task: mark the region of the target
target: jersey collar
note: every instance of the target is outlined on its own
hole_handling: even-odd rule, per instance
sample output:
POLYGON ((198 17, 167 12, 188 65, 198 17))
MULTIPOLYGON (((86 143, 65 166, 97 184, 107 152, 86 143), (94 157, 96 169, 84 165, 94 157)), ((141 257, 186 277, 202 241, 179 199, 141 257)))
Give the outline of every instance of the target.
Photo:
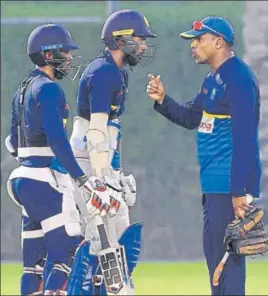
POLYGON ((117 67, 117 65, 114 60, 108 48, 105 48, 104 51, 104 56, 105 56, 107 61, 116 65, 117 67))
POLYGON ((40 76, 45 77, 51 80, 52 80, 45 72, 40 70, 41 69, 36 68, 32 70, 30 75, 35 76, 39 75, 40 76))

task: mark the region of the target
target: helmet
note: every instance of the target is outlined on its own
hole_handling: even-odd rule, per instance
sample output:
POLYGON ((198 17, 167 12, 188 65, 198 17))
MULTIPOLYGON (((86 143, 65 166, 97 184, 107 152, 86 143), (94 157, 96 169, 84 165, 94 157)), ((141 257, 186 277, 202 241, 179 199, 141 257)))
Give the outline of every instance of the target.
POLYGON ((102 29, 101 39, 102 39, 107 47, 113 50, 119 49, 124 52, 127 63, 133 66, 139 62, 144 65, 145 64, 144 60, 149 57, 151 61, 155 56, 156 49, 156 45, 147 45, 147 53, 137 54, 136 55, 136 51, 139 45, 134 39, 134 36, 141 37, 142 39, 151 38, 155 38, 157 34, 155 34, 150 30, 148 21, 146 17, 142 15, 138 12, 134 10, 119 10, 109 16, 104 25, 102 29), (118 41, 121 41, 121 45, 119 45, 118 41))
POLYGON ((101 39, 122 35, 133 34, 134 36, 145 37, 143 38, 152 37, 152 38, 156 37, 156 34, 152 33, 149 28, 149 24, 147 19, 138 12, 134 10, 120 10, 110 15, 106 21, 103 27, 102 32, 101 39))
MULTIPOLYGON (((33 63, 41 67, 48 65, 54 69, 56 78, 60 79, 64 76, 66 76, 73 80, 75 79, 82 65, 71 66, 67 58, 60 52, 63 51, 67 52, 81 48, 73 42, 70 32, 62 26, 57 24, 46 24, 36 27, 31 33, 28 38, 27 49, 27 53, 31 59, 33 63), (73 78, 72 78, 66 73, 70 70, 77 70, 73 78), (52 59, 46 59, 45 54, 46 51, 50 51, 52 54, 52 59)), ((76 57, 79 59, 82 57, 76 57)))

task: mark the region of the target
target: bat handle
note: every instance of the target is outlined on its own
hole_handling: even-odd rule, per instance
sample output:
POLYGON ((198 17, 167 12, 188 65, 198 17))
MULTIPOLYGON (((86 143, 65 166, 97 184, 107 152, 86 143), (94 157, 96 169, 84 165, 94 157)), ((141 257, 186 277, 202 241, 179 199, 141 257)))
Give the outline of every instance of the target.
POLYGON ((101 245, 101 249, 105 249, 110 248, 110 245, 105 228, 102 217, 100 215, 96 215, 95 220, 96 218, 96 223, 100 238, 101 245))
POLYGON ((214 286, 218 286, 220 277, 221 275, 226 262, 230 254, 228 253, 230 252, 225 252, 224 256, 219 264, 215 270, 213 276, 213 281, 212 279, 213 285, 214 286))

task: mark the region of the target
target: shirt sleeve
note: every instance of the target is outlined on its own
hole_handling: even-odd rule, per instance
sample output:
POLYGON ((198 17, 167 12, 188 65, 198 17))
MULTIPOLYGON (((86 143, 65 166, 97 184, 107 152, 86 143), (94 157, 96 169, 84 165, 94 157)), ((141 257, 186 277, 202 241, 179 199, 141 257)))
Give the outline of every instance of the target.
POLYGON ((100 69, 92 76, 91 81, 91 91, 89 95, 90 105, 90 113, 105 113, 109 115, 111 106, 112 100, 116 92, 120 87, 120 77, 117 70, 112 64, 112 66, 108 65, 109 66, 103 67, 100 69))
POLYGON ((77 115, 89 121, 90 119, 90 106, 89 97, 90 89, 89 85, 90 85, 91 76, 89 75, 83 74, 79 82, 79 84, 77 96, 77 115))
POLYGON ((231 194, 235 197, 243 196, 246 194, 245 190, 250 174, 250 169, 256 155, 257 141, 257 125, 256 121, 257 115, 257 100, 258 100, 255 86, 253 80, 248 78, 242 78, 227 84, 227 90, 229 101, 232 124, 233 149, 231 171, 231 194))
POLYGON ((79 166, 75 158, 70 145, 68 139, 65 129, 64 130, 63 120, 58 110, 59 102, 62 98, 62 94, 58 86, 54 83, 48 83, 43 85, 41 89, 38 94, 38 99, 40 103, 40 113, 42 125, 49 145, 60 163, 68 172, 74 179, 80 176, 84 175, 84 173, 79 166))
POLYGON ((202 96, 199 92, 195 99, 184 104, 180 104, 167 95, 165 97, 162 104, 154 103, 154 109, 161 114, 171 121, 189 130, 197 128, 199 126, 202 116, 202 96))

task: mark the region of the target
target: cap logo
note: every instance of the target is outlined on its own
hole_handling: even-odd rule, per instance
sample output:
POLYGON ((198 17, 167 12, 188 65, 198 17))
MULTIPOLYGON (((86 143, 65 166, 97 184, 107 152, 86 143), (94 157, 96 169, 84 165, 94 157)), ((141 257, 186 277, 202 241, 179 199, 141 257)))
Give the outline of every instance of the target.
POLYGON ((144 16, 144 20, 147 27, 149 27, 149 23, 147 18, 144 16))

